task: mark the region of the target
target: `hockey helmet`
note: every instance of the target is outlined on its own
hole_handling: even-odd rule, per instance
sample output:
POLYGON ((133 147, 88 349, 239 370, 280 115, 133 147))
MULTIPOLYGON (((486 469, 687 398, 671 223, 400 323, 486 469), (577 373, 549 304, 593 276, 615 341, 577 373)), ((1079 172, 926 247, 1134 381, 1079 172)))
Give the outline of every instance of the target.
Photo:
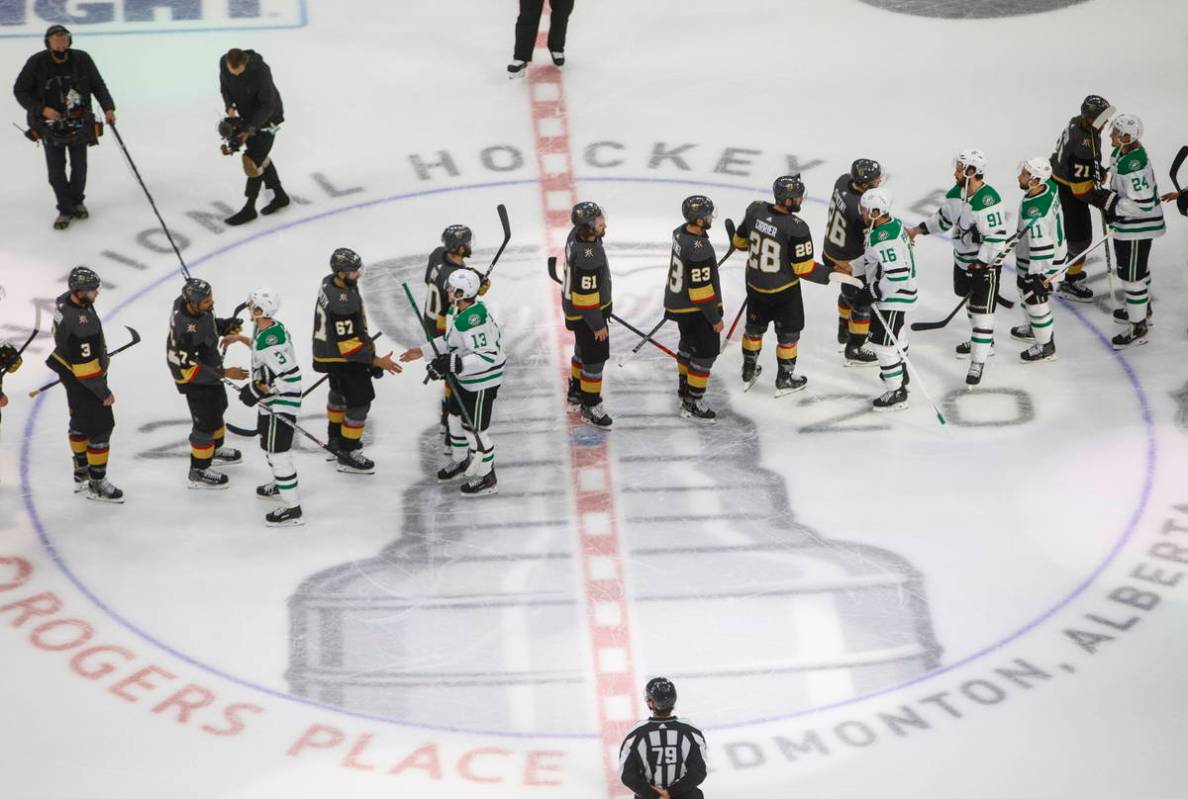
POLYGON ((872 159, 860 158, 853 161, 850 171, 851 180, 855 183, 862 184, 868 184, 882 177, 883 173, 880 163, 872 159))
POLYGON ((452 224, 443 231, 441 238, 443 245, 448 252, 452 252, 459 247, 465 247, 464 257, 470 255, 472 251, 473 234, 470 228, 464 225, 458 224, 452 224))
POLYGON ((330 258, 330 266, 335 273, 340 273, 360 271, 363 269, 363 263, 361 257, 354 251, 348 248, 338 248, 332 254, 330 258))
POLYGON ((593 228, 598 217, 604 216, 604 212, 598 204, 592 201, 583 201, 574 206, 571 213, 571 221, 573 225, 582 228, 593 228))
POLYGON ((197 306, 202 300, 212 294, 212 287, 207 281, 197 278, 188 278, 182 288, 181 295, 185 302, 191 305, 197 306))
POLYGON ((799 174, 782 176, 776 179, 773 184, 773 194, 777 204, 783 204, 786 200, 802 201, 806 191, 805 186, 799 174))
POLYGON ((703 195, 693 195, 686 198, 682 204, 682 215, 687 223, 694 224, 699 219, 705 220, 704 228, 709 226, 715 216, 715 208, 712 200, 703 195))
POLYGON ((68 287, 71 292, 88 291, 98 290, 101 285, 101 281, 96 272, 89 268, 84 266, 76 266, 70 272, 68 278, 68 287))
POLYGON ((450 274, 447 280, 450 298, 455 299, 458 292, 461 292, 461 299, 474 299, 479 293, 481 282, 479 275, 471 269, 459 269, 450 274))
POLYGON ((955 160, 955 165, 961 165, 965 171, 972 167, 975 171, 975 176, 979 177, 983 177, 987 162, 985 154, 981 150, 975 149, 967 149, 960 152, 955 160))
POLYGON ((650 700, 654 710, 664 712, 672 710, 677 700, 677 694, 674 684, 668 679, 664 677, 657 677, 652 679, 646 684, 645 695, 650 700))
POLYGON ((874 218, 890 213, 892 205, 889 194, 886 189, 880 187, 870 189, 864 192, 859 199, 859 208, 874 218))
POLYGON ((1132 143, 1141 140, 1143 133, 1143 125, 1141 121, 1137 116, 1130 114, 1119 114, 1113 120, 1110 128, 1121 136, 1129 135, 1132 143))
POLYGON ((1039 179, 1041 182, 1046 181, 1052 176, 1052 168, 1048 158, 1037 156, 1020 162, 1019 166, 1020 172, 1024 171, 1028 173, 1032 179, 1039 179))
POLYGON ((280 301, 279 297, 275 291, 270 288, 264 287, 253 290, 247 298, 247 302, 250 308, 258 309, 263 317, 273 318, 279 309, 280 301))

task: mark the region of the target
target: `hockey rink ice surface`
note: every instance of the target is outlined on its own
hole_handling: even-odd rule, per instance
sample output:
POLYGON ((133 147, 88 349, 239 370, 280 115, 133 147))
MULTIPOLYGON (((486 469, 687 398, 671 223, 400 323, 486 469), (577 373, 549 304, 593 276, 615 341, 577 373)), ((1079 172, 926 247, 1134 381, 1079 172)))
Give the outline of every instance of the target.
MULTIPOLYGON (((1166 205, 1168 232, 1151 250, 1155 325, 1148 345, 1118 353, 1102 250, 1088 263, 1096 304, 1054 302, 1057 361, 1025 366, 1007 332, 1021 311, 999 310, 996 354, 973 393, 952 350, 969 332, 963 313, 944 330, 911 335, 916 378, 906 412, 871 414, 878 370, 845 368, 835 342, 836 288, 804 284, 807 322, 799 350, 806 391, 774 399, 774 334, 766 337, 760 382, 743 394, 737 333, 713 369, 708 402, 721 416, 708 428, 679 418, 672 361, 614 324, 604 387, 613 431, 594 431, 563 410, 570 345, 545 259, 560 254, 573 202, 594 199, 606 209, 616 314, 647 330, 660 316, 671 232, 685 195, 706 192, 719 208, 711 239, 722 255, 724 227, 784 173, 800 171, 809 190, 803 211, 820 249, 832 183, 859 156, 881 161, 899 217, 916 224, 951 185, 953 155, 972 146, 988 153, 988 180, 1017 212, 1017 162, 1045 155, 1089 92, 1141 117, 1162 193, 1172 157, 1188 136, 1182 85, 1188 5, 1170 0, 980 3, 983 19, 965 19, 967 3, 578 1, 561 72, 540 48, 525 80, 506 80, 516 3, 506 0, 410 3, 261 0, 258 19, 232 18, 225 3, 204 1, 202 21, 129 22, 124 0, 107 26, 67 23, 101 69, 117 104, 120 130, 195 275, 210 281, 222 316, 257 286, 272 286, 307 367, 315 293, 335 247, 355 248, 368 264, 361 285, 382 354, 421 343, 400 283, 421 287, 425 258, 450 222, 475 230, 473 265, 486 268, 501 238, 495 207, 506 203, 514 232, 486 297, 510 355, 493 422, 499 494, 469 501, 438 481, 437 384, 423 385, 421 363, 379 381, 365 439, 375 476, 342 475, 304 442, 296 454, 306 526, 268 529, 253 487, 271 479, 256 440, 227 438, 246 455, 224 493, 186 489, 188 414, 162 356, 179 267, 110 133, 90 154, 89 219, 57 233, 41 154, 14 132, 6 139, 0 221, 0 338, 24 339, 38 303, 62 293, 69 266, 89 264, 106 282, 97 304, 111 348, 137 328, 144 342, 111 361, 116 420, 109 474, 128 502, 97 506, 72 493, 64 392, 27 393, 50 379, 44 333, 6 381, 0 449, 0 796, 19 798, 618 797, 616 743, 645 710, 641 686, 661 673, 677 684, 678 711, 705 730, 710 754, 705 796, 1170 799, 1183 795, 1180 761, 1188 726, 1188 336, 1188 221, 1166 205), (295 204, 238 229, 220 221, 241 203, 242 171, 218 152, 218 57, 231 46, 255 48, 270 64, 287 113, 272 154, 295 204), (918 388, 923 382, 950 419, 942 430, 918 388)), ((939 320, 953 308, 948 242, 933 235, 916 241, 921 300, 909 321, 939 320)), ((0 73, 14 77, 45 29, 30 1, 28 23, 0 28, 0 73)), ((743 300, 743 254, 721 269, 728 323, 743 300)), ((300 419, 324 436, 324 388, 307 397, 300 419)), ((229 421, 248 427, 255 415, 232 397, 229 421)), ((1009 258, 1002 293, 1017 298, 1009 258)), ((232 348, 228 364, 247 365, 246 348, 232 348)), ((675 348, 675 324, 657 338, 675 348)))

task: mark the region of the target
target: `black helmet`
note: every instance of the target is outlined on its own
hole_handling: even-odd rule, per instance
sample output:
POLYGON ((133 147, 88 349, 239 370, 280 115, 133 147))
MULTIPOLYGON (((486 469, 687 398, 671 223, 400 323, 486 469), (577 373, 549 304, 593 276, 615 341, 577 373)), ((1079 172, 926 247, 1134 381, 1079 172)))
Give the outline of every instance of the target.
POLYGON ((212 294, 212 287, 207 281, 196 278, 188 278, 182 289, 181 295, 185 302, 191 305, 197 306, 202 300, 212 294))
POLYGON ((682 204, 682 214, 687 223, 694 224, 699 218, 706 220, 706 227, 714 214, 715 209, 712 200, 703 195, 693 195, 685 199, 682 204))
POLYGON ((60 24, 54 24, 47 29, 43 39, 46 49, 50 49, 49 38, 52 36, 57 34, 64 33, 68 36, 68 47, 72 45, 72 34, 66 27, 60 24))
POLYGON ((458 224, 454 224, 447 227, 443 232, 441 237, 442 243, 447 252, 452 252, 459 247, 464 246, 466 249, 466 255, 470 255, 473 236, 471 229, 464 225, 458 224))
POLYGON ((805 194, 805 186, 799 174, 782 176, 776 179, 773 184, 773 193, 777 204, 782 204, 787 200, 801 201, 805 194))
POLYGON ((582 228, 593 228, 595 221, 599 216, 604 216, 603 211, 597 203, 590 201, 583 201, 574 206, 571 213, 571 221, 573 225, 582 228))
POLYGON ((348 248, 338 248, 332 254, 330 258, 330 266, 335 273, 341 273, 359 271, 363 269, 363 263, 361 257, 354 251, 348 248))
POLYGON ((645 690, 646 697, 651 700, 655 711, 666 712, 674 708, 677 698, 677 693, 675 687, 671 681, 664 677, 658 677, 648 681, 645 690))
POLYGON ((100 277, 90 268, 83 266, 76 266, 71 271, 68 278, 68 287, 71 292, 98 290, 101 285, 100 277))
POLYGON ((1103 97, 1098 95, 1089 95, 1083 101, 1081 105, 1081 115, 1090 121, 1096 119, 1099 115, 1110 107, 1110 103, 1103 97))
POLYGON ((852 182, 862 184, 868 184, 882 176, 882 169, 880 163, 872 159, 858 158, 851 164, 850 175, 852 182))

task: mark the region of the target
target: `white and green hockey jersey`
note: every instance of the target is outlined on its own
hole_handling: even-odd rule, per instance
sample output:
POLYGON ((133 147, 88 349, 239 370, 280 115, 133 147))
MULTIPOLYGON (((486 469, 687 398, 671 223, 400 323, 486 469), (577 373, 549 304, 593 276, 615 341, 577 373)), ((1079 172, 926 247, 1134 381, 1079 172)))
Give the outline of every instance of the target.
POLYGON ((911 309, 917 300, 916 271, 913 247, 900 218, 891 218, 888 222, 873 227, 867 232, 862 263, 862 272, 876 301, 875 306, 882 311, 906 311, 911 309))
POLYGON ((1120 240, 1139 240, 1152 239, 1165 234, 1164 214, 1159 200, 1155 174, 1144 147, 1124 153, 1115 147, 1111 155, 1110 190, 1119 196, 1114 210, 1117 216, 1109 225, 1115 237, 1120 240))
POLYGON ((502 382, 506 357, 503 350, 500 329, 483 301, 478 299, 473 305, 461 311, 452 306, 447 313, 447 329, 444 335, 434 339, 433 345, 425 350, 427 356, 431 357, 433 352, 458 354, 461 359, 461 371, 455 374, 461 388, 470 391, 478 391, 499 386, 502 382))
POLYGON ((276 412, 295 416, 301 408, 302 376, 290 335, 284 325, 274 320, 272 325, 265 329, 257 329, 254 336, 252 350, 252 384, 262 383, 270 388, 270 392, 262 396, 261 404, 276 412))
POLYGON ((1019 275, 1037 274, 1045 277, 1054 274, 1062 269, 1067 259, 1067 242, 1065 238, 1063 213, 1056 182, 1050 179, 1045 182, 1042 193, 1032 196, 1024 195, 1021 203, 1018 226, 1019 238, 1015 253, 1019 275))
POLYGON ((927 227, 930 232, 947 234, 952 238, 955 262, 961 269, 967 269, 979 260, 988 264, 1004 249, 1008 238, 1006 231, 1004 207, 1001 198, 994 188, 988 185, 984 185, 966 200, 962 187, 956 185, 947 193, 940 207, 927 219, 927 227))

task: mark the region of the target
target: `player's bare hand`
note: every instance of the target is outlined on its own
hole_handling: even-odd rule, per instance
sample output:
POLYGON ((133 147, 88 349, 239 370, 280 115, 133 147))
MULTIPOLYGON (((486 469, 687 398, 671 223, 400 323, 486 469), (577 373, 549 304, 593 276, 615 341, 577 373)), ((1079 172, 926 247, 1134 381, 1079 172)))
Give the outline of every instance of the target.
POLYGON ((56 110, 46 105, 42 110, 42 114, 45 119, 52 121, 58 121, 62 119, 62 115, 56 110))
POLYGON ((372 366, 379 368, 390 374, 400 373, 403 368, 392 360, 393 353, 389 352, 388 354, 382 357, 375 357, 372 362, 372 366))
POLYGON ((116 125, 116 115, 114 109, 105 111, 105 116, 106 120, 109 125, 116 125))
POLYGON ((236 108, 233 107, 225 109, 225 115, 228 117, 238 117, 238 113, 236 108))
POLYGON ((0 393, 0 408, 7 406, 8 402, 8 397, 2 393, 0 393))
POLYGON ((225 368, 224 373, 225 377, 234 380, 240 380, 249 378, 249 373, 241 367, 235 367, 234 366, 225 368))
POLYGON ((609 333, 608 328, 604 326, 604 327, 593 332, 594 338, 598 341, 605 341, 609 338, 609 333))
POLYGON ((720 320, 712 326, 715 333, 720 333, 724 328, 724 320, 720 320))
POLYGON ((220 345, 224 351, 225 349, 234 343, 241 343, 250 346, 252 341, 246 336, 240 335, 230 334, 223 337, 220 341, 220 345))
POLYGON ((245 143, 250 136, 251 132, 246 130, 238 134, 238 138, 241 144, 245 143))
POLYGON ((910 241, 914 242, 917 236, 920 235, 920 230, 918 226, 907 227, 907 231, 910 241))
POLYGON ((853 273, 851 264, 848 262, 834 262, 833 267, 834 271, 847 275, 852 275, 853 273))
POLYGON ((403 353, 398 359, 402 362, 408 362, 417 360, 423 357, 423 352, 421 348, 417 347, 413 347, 403 353))
POLYGON ((1163 194, 1160 198, 1162 202, 1173 202, 1177 200, 1179 196, 1180 192, 1170 192, 1163 194))
POLYGON ((654 788, 657 790, 661 799, 670 799, 670 795, 666 788, 656 786, 658 787, 654 788))
POLYGON ((102 401, 102 405, 106 407, 110 407, 114 405, 115 399, 113 393, 109 393, 107 397, 102 401))

